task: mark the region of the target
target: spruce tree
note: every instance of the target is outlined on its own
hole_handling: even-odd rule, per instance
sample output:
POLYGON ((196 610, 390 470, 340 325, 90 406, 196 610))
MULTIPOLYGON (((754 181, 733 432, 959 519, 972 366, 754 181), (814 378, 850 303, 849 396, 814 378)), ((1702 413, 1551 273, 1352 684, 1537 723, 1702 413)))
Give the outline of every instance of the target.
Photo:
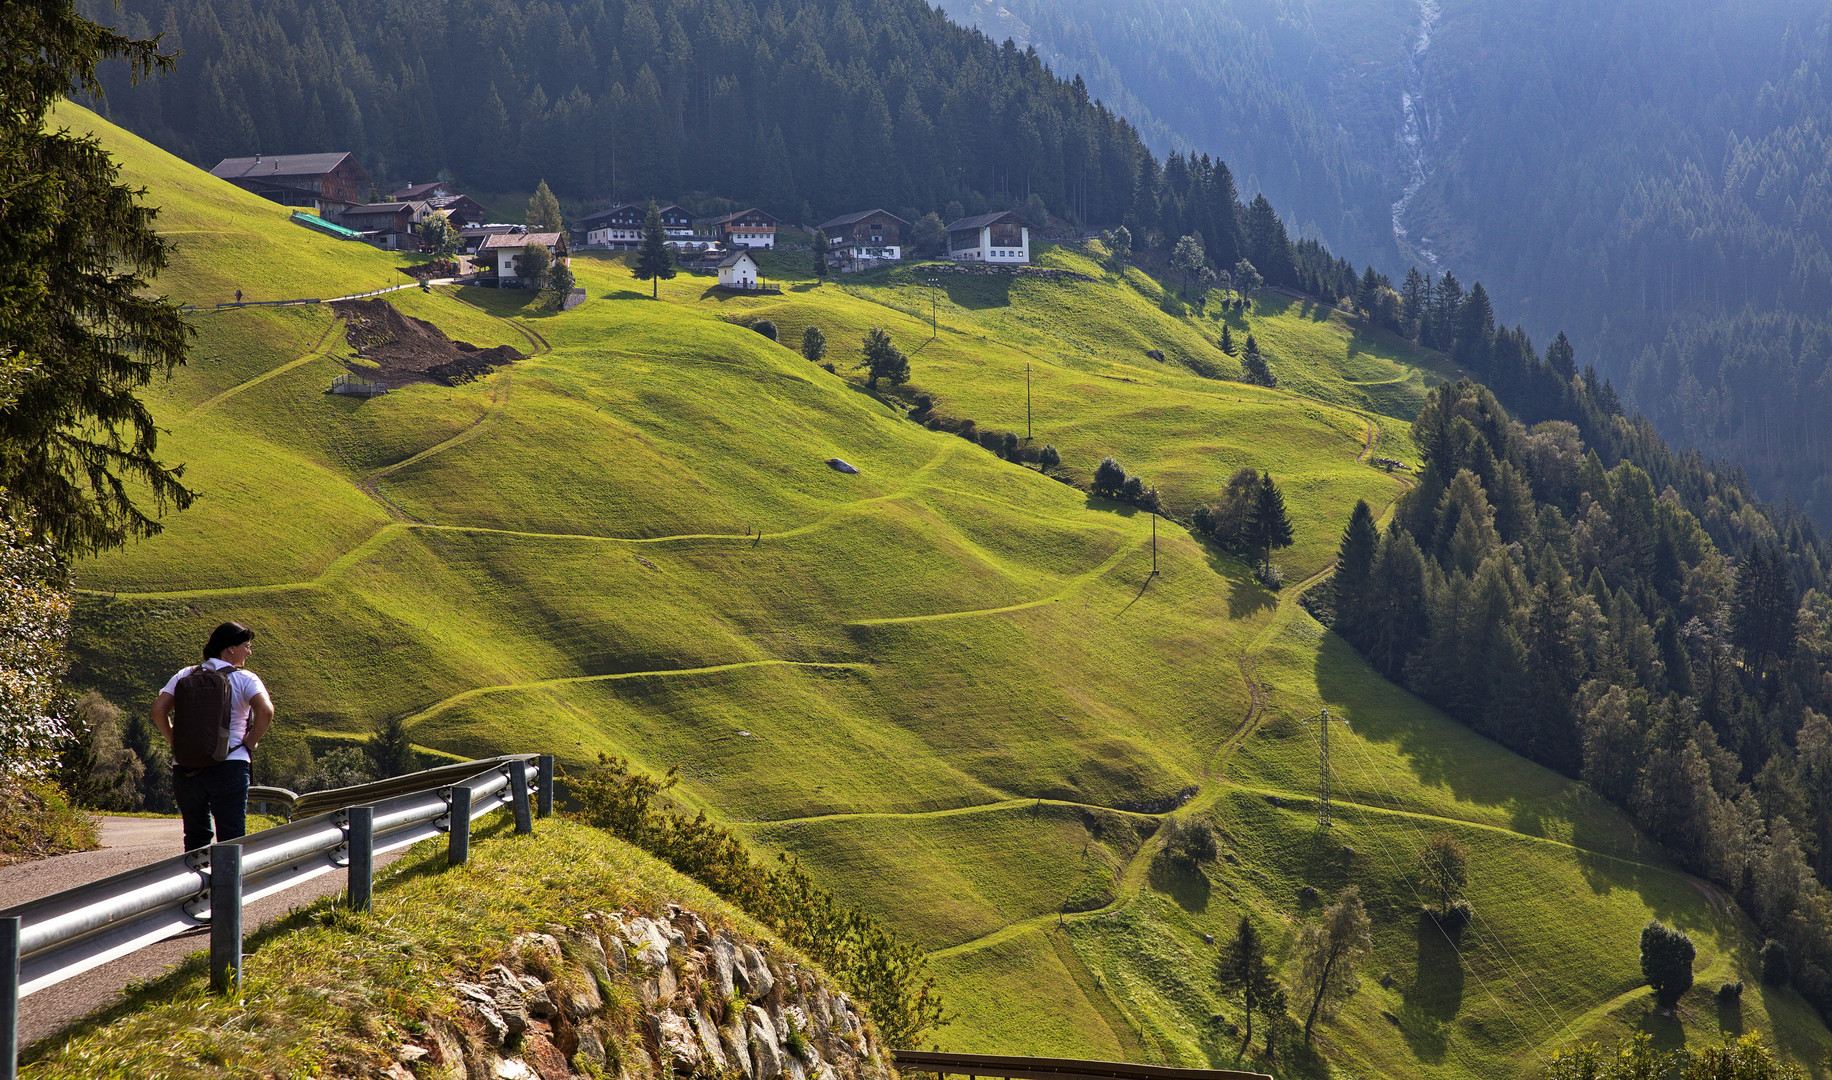
POLYGON ((1244 914, 1240 919, 1235 940, 1223 947, 1215 969, 1216 980, 1224 995, 1240 1003, 1244 1020, 1244 1035, 1239 1054, 1244 1054, 1251 1044, 1253 1016, 1264 1008, 1280 988, 1268 960, 1263 939, 1249 917, 1244 914))
POLYGON ((1335 630, 1343 638, 1359 648, 1362 644, 1362 627, 1368 592, 1379 544, 1379 536, 1371 510, 1365 500, 1358 500, 1340 545, 1334 574, 1335 630))
POLYGON ((1262 473, 1249 518, 1249 534, 1257 547, 1263 551, 1262 570, 1269 570, 1271 553, 1276 548, 1289 547, 1294 541, 1293 528, 1281 493, 1268 473, 1262 473))
POLYGON ((1270 371, 1269 366, 1260 351, 1254 336, 1249 332, 1241 359, 1245 380, 1258 385, 1272 387, 1277 386, 1277 379, 1270 371))
POLYGON ((557 199, 543 178, 539 183, 530 199, 525 221, 526 226, 530 232, 560 232, 563 227, 561 210, 557 199))
POLYGON ((1235 347, 1230 328, 1225 322, 1222 327, 1219 347, 1227 355, 1234 356, 1236 352, 1235 347))
POLYGON ((1565 333, 1561 330, 1554 341, 1547 349, 1546 360, 1564 383, 1569 384, 1576 374, 1574 350, 1565 333))
POLYGON ((672 252, 666 243, 666 235, 658 206, 652 200, 649 204, 633 274, 638 280, 652 280, 652 298, 658 298, 659 280, 672 279, 677 273, 672 252))
POLYGON ((397 715, 387 719, 370 737, 364 747, 376 779, 385 779, 413 772, 418 768, 418 760, 404 719, 397 715))
POLYGON ((812 270, 818 280, 824 282, 829 272, 828 258, 831 248, 830 242, 824 230, 815 229, 812 239, 812 249, 813 255, 812 270))
POLYGON ((157 458, 159 429, 136 391, 183 362, 194 332, 174 304, 152 293, 152 280, 165 265, 171 247, 152 227, 157 211, 142 204, 98 141, 46 123, 51 106, 73 91, 100 95, 96 66, 105 59, 125 59, 134 79, 173 69, 173 58, 157 53, 157 41, 129 39, 82 17, 68 1, 8 4, 0 25, 0 306, 0 404, 0 463, 0 487, 17 508, 6 517, 25 523, 66 556, 94 553, 160 532, 158 513, 189 506, 194 494, 181 483, 181 469, 157 458))

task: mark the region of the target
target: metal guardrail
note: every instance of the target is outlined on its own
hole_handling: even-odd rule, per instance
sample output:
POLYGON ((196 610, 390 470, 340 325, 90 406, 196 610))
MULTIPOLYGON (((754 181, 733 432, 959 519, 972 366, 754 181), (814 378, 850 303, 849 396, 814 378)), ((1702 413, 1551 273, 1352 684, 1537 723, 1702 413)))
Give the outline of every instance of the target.
POLYGON ((1255 1072, 1171 1067, 1106 1061, 998 1056, 975 1054, 892 1050, 893 1061, 900 1069, 934 1074, 938 1076, 958 1075, 1016 1080, 1274 1080, 1270 1075, 1255 1072))
POLYGON ((205 926, 211 927, 211 981, 217 991, 240 985, 242 906, 341 868, 349 873, 348 903, 361 911, 370 906, 374 855, 404 848, 443 832, 449 834, 448 861, 455 866, 468 860, 471 821, 508 806, 513 810, 517 832, 532 832, 532 817, 552 814, 554 761, 551 755, 514 755, 441 767, 387 781, 293 797, 294 821, 0 911, 0 1080, 15 1080, 19 999, 173 936, 205 926), (296 817, 301 805, 315 811, 310 817, 296 817))
POLYGON ((300 794, 278 787, 254 786, 249 789, 248 800, 250 805, 280 806, 289 819, 325 813, 417 791, 433 789, 515 760, 524 760, 528 755, 507 755, 455 763, 397 777, 347 787, 300 794))

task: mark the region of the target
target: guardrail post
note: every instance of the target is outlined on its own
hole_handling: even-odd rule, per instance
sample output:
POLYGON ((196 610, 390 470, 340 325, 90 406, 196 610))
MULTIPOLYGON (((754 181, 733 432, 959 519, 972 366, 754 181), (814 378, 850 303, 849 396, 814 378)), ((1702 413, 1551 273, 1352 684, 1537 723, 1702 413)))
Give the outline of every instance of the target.
POLYGON ((212 992, 223 993, 233 990, 239 994, 241 983, 242 951, 242 847, 235 843, 213 844, 210 849, 210 898, 211 916, 210 978, 212 992))
POLYGON ((471 789, 463 784, 452 786, 450 799, 449 825, 448 865, 455 866, 468 862, 470 834, 471 789))
POLYGON ((551 816, 553 811, 555 762, 554 754, 543 754, 538 756, 538 815, 543 818, 551 816))
POLYGON ((365 912, 372 909, 373 869, 373 839, 374 809, 371 805, 349 808, 348 831, 349 858, 348 867, 348 887, 349 905, 353 911, 365 912))
POLYGON ((518 834, 527 834, 533 831, 526 762, 518 760, 510 763, 509 775, 515 830, 518 834))
POLYGON ((20 940, 22 920, 19 916, 0 917, 0 1080, 15 1080, 17 1073, 20 964, 20 940))

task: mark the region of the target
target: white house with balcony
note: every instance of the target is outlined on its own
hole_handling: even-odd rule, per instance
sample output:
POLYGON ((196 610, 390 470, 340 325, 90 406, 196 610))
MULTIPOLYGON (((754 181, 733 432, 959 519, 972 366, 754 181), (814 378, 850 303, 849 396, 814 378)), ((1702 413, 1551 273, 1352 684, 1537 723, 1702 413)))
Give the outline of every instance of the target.
POLYGON ((1014 212, 1007 211, 964 218, 948 225, 949 258, 953 261, 1019 265, 1029 263, 1029 229, 1014 212))

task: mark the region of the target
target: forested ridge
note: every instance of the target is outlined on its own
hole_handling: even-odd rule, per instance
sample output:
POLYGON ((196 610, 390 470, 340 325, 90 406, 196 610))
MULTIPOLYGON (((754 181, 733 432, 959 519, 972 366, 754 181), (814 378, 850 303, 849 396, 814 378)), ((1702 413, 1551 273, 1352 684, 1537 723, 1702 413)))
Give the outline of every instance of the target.
POLYGON ((1672 442, 1740 463, 1767 499, 1791 500, 1824 524, 1832 519, 1832 451, 1823 434, 1822 404, 1832 397, 1825 313, 1832 300, 1832 174, 1827 173, 1832 35, 1821 0, 1766 3, 1543 0, 1388 4, 1341 0, 1298 6, 1251 0, 1169 3, 1014 0, 996 5, 950 0, 950 9, 997 34, 1012 33, 1064 70, 1072 66, 1160 147, 1197 145, 1226 155, 1244 184, 1265 188, 1294 230, 1399 277, 1407 265, 1486 282, 1498 302, 1543 339, 1563 328, 1672 442), (1387 220, 1395 200, 1416 183, 1402 215, 1409 236, 1397 240, 1387 220), (1419 121, 1408 144, 1402 101, 1410 100, 1419 121))
MULTIPOLYGON (((1486 387, 1466 381, 1434 389, 1412 430, 1423 459, 1421 476, 1382 533, 1365 505, 1358 505, 1343 538, 1335 579, 1333 626, 1382 672, 1502 744, 1585 782, 1628 811, 1689 869, 1728 888, 1776 943, 1764 954, 1765 978, 1792 982, 1827 1016, 1832 1010, 1832 708, 1832 598, 1815 552, 1791 560, 1773 538, 1759 538, 1729 559, 1677 492, 1627 459, 1610 468, 1573 422, 1551 419, 1529 427, 1510 416, 1486 387)), ((1607 447, 1646 438, 1643 425, 1606 415, 1580 377, 1571 392, 1607 447)))

